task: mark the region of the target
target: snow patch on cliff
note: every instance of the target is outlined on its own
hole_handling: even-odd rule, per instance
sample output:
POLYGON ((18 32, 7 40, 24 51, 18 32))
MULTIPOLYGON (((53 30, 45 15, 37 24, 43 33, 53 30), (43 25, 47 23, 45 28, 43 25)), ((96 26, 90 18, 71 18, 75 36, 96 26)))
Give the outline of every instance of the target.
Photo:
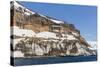
POLYGON ((91 46, 91 48, 89 49, 96 50, 97 48, 97 41, 87 41, 91 46))
POLYGON ((67 34, 67 39, 70 40, 77 40, 73 35, 67 34))
POLYGON ((65 22, 57 20, 51 19, 50 20, 58 24, 63 23, 65 22))
POLYGON ((24 29, 20 29, 17 27, 12 27, 13 31, 13 33, 12 34, 17 36, 26 37, 33 37, 37 34, 31 30, 24 29))
POLYGON ((55 33, 49 32, 41 32, 37 34, 36 37, 40 37, 47 38, 57 38, 55 33))
POLYGON ((27 15, 30 15, 30 13, 34 14, 36 13, 32 11, 21 5, 15 1, 14 0, 14 5, 15 9, 19 10, 17 9, 21 8, 23 12, 27 15))
POLYGON ((14 51, 13 55, 15 56, 13 57, 24 57, 24 53, 23 53, 20 51, 14 51))

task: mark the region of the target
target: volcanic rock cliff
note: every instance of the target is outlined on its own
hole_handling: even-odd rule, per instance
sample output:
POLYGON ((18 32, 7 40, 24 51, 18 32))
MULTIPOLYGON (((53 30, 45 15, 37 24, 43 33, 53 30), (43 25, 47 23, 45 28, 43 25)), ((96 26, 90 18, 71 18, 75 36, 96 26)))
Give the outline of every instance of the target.
POLYGON ((81 35, 79 30, 75 28, 75 26, 74 25, 67 22, 63 21, 53 18, 46 16, 36 12, 30 10, 23 6, 18 2, 13 2, 12 0, 11 5, 11 25, 12 33, 11 31, 12 41, 13 41, 11 47, 12 45, 12 51, 21 51, 24 57, 25 56, 32 56, 30 57, 37 56, 64 56, 69 55, 73 56, 82 55, 93 55, 97 53, 90 49, 89 48, 91 47, 81 35))

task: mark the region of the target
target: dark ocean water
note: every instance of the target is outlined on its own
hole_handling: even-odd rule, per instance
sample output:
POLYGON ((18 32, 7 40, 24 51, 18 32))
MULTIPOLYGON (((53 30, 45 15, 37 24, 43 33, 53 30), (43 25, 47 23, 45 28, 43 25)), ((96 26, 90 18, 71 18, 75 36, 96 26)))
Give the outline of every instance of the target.
POLYGON ((14 61, 14 65, 16 66, 29 65, 36 65, 39 64, 37 65, 44 64, 48 64, 61 63, 65 63, 78 62, 92 61, 96 61, 97 60, 97 56, 67 56, 63 57, 50 57, 36 58, 15 58, 14 61))

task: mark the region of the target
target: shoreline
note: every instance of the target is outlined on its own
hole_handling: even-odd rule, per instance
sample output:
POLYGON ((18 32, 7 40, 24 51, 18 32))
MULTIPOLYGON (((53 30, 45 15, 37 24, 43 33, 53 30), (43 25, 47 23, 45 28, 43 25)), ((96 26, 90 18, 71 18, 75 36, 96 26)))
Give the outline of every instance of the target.
MULTIPOLYGON (((50 58, 63 57, 79 57, 77 56, 72 56, 68 55, 70 56, 40 56, 28 57, 12 57, 10 58, 19 59, 27 59, 34 58, 32 59, 37 58, 50 58)), ((86 57, 91 56, 98 56, 96 55, 89 55, 86 57)), ((81 56, 85 57, 87 56, 81 55, 78 56, 80 57, 81 56)))

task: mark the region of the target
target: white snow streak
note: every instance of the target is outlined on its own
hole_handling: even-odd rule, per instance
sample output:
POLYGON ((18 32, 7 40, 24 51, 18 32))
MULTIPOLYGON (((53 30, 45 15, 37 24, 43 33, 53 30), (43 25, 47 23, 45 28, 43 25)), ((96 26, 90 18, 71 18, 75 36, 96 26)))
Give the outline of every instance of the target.
POLYGON ((63 23, 65 22, 57 20, 51 19, 50 20, 58 24, 63 23))

